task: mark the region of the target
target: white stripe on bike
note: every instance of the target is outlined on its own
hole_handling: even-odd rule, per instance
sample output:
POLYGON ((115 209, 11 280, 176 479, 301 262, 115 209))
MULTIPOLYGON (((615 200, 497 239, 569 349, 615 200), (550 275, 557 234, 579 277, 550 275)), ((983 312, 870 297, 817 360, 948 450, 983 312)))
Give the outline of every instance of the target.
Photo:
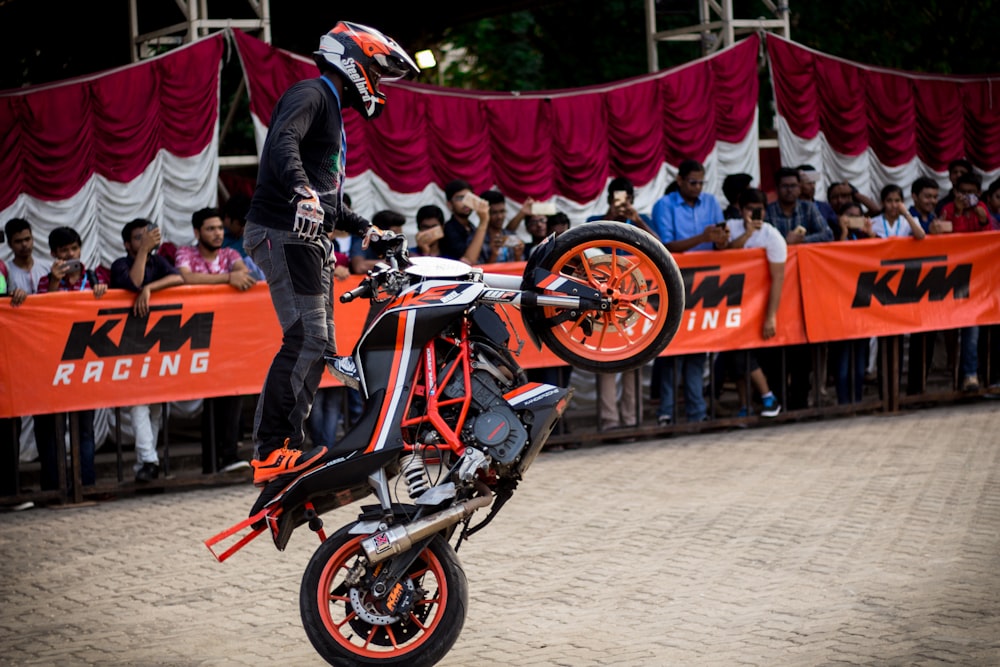
POLYGON ((414 311, 401 311, 399 316, 405 318, 405 332, 401 350, 402 354, 399 360, 399 372, 389 400, 388 410, 384 413, 387 418, 381 426, 373 451, 378 451, 383 448, 390 433, 394 427, 398 427, 399 421, 394 416, 399 405, 401 397, 404 392, 403 388, 409 384, 411 378, 405 378, 400 375, 407 372, 409 358, 413 352, 412 343, 414 325, 416 318, 414 311))

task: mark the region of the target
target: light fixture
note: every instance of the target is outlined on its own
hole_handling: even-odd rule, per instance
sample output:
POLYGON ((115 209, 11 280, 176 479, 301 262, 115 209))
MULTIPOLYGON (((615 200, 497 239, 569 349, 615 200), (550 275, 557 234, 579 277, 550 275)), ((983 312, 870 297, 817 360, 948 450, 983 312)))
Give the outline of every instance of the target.
POLYGON ((422 69, 426 69, 435 67, 437 63, 434 54, 430 49, 415 52, 415 57, 417 65, 422 69))

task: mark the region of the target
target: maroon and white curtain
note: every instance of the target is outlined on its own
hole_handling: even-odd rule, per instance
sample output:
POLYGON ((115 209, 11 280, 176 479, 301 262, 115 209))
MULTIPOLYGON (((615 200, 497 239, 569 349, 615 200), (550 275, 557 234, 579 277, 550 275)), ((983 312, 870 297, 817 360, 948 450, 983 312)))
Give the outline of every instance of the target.
MULTIPOLYGON (((418 206, 434 203, 444 208, 443 185, 456 178, 466 179, 477 191, 496 186, 514 206, 530 197, 542 202, 551 200, 575 222, 607 210, 606 189, 609 179, 624 174, 636 185, 636 207, 647 214, 675 175, 677 166, 686 157, 701 160, 707 167, 708 190, 720 195, 723 176, 740 171, 759 177, 757 114, 758 83, 757 70, 758 37, 753 36, 723 51, 677 68, 608 85, 578 89, 522 93, 478 93, 411 83, 384 84, 388 100, 384 114, 369 123, 352 111, 344 113, 348 143, 348 178, 345 186, 357 212, 367 215, 388 207, 408 216, 411 225, 418 206)), ((274 103, 292 83, 319 75, 313 61, 275 48, 234 30, 250 93, 250 106, 261 147, 274 103)))
MULTIPOLYGON (((159 223, 166 238, 177 243, 192 242, 191 212, 217 202, 219 77, 225 35, 218 33, 153 59, 111 71, 53 84, 0 93, 0 225, 15 216, 27 219, 33 226, 37 257, 49 260, 48 233, 57 226, 73 226, 84 240, 83 259, 87 265, 109 264, 124 253, 120 232, 126 222, 143 216, 159 223)), ((6 244, 0 252, 9 259, 6 244)))
POLYGON ((891 183, 901 186, 908 198, 910 184, 920 175, 934 176, 942 188, 942 195, 950 189, 946 166, 952 159, 969 158, 986 185, 1000 176, 1000 76, 932 76, 870 67, 816 52, 770 33, 767 37, 767 49, 777 109, 777 125, 782 165, 793 166, 809 162, 824 174, 817 196, 824 198, 826 184, 846 179, 876 200, 881 187, 891 183))

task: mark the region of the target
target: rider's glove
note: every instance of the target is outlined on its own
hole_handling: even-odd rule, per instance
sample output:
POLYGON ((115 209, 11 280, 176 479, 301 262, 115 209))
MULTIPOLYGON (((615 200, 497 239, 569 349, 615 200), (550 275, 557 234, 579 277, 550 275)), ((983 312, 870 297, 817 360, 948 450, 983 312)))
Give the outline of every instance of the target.
POLYGON ((362 248, 367 249, 371 243, 380 240, 384 231, 378 227, 371 225, 362 234, 362 248))
POLYGON ((318 196, 314 190, 307 186, 300 186, 295 188, 295 192, 300 198, 298 202, 294 221, 293 230, 301 238, 314 241, 322 232, 322 227, 324 216, 324 212, 318 196))

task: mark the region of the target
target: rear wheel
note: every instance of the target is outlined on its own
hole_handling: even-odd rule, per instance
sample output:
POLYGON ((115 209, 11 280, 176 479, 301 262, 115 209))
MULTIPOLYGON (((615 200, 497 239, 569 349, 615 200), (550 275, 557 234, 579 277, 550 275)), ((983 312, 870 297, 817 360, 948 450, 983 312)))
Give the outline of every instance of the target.
POLYGON ((572 365, 593 372, 620 372, 640 367, 657 356, 673 338, 680 324, 684 308, 684 285, 678 267, 661 242, 642 230, 618 222, 592 222, 567 231, 556 238, 554 245, 541 262, 540 267, 590 286, 612 301, 608 312, 569 313, 564 309, 545 307, 533 320, 536 334, 557 356, 572 365))
POLYGON ((358 563, 364 554, 360 544, 365 535, 349 535, 347 526, 330 537, 317 549, 306 568, 300 592, 300 609, 306 633, 317 652, 330 664, 345 667, 359 665, 434 665, 450 650, 462 630, 468 599, 467 581, 454 550, 441 536, 435 536, 400 581, 399 593, 377 601, 368 587, 373 568, 358 563), (385 609, 389 598, 399 599, 404 607, 392 612, 385 609))

